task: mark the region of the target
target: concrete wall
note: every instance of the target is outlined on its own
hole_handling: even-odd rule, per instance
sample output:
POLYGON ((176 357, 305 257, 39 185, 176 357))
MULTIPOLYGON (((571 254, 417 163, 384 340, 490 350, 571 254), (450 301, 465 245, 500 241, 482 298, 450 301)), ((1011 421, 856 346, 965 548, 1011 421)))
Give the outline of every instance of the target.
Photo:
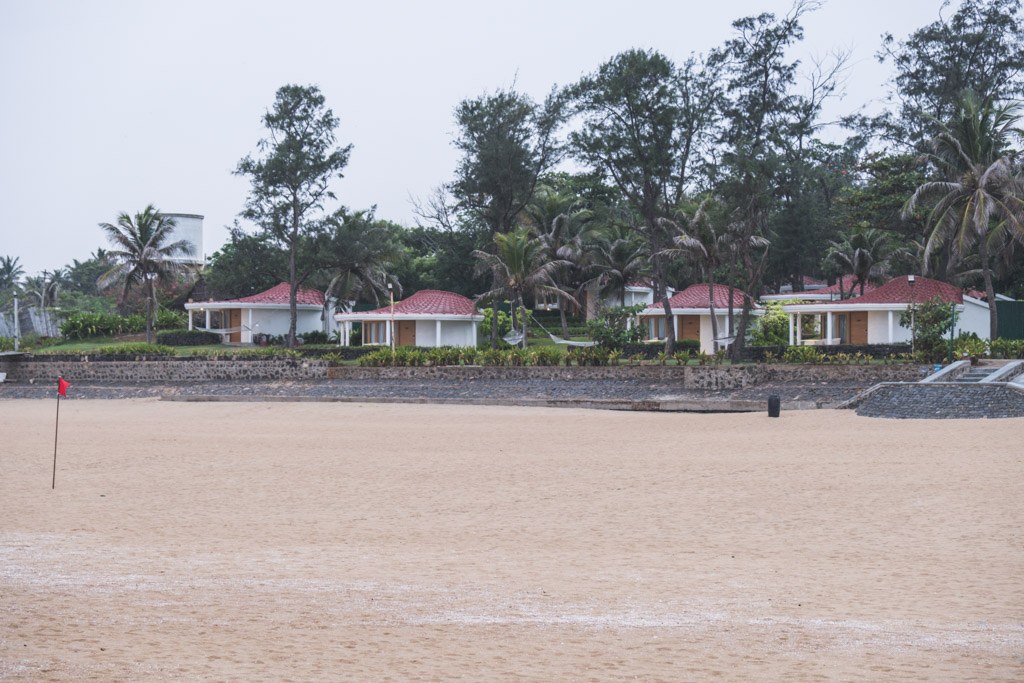
MULTIPOLYGON (((889 331, 889 311, 868 311, 868 344, 890 344, 888 337, 889 331)), ((909 343, 911 339, 911 329, 899 326, 900 312, 893 312, 893 334, 892 343, 909 343)))

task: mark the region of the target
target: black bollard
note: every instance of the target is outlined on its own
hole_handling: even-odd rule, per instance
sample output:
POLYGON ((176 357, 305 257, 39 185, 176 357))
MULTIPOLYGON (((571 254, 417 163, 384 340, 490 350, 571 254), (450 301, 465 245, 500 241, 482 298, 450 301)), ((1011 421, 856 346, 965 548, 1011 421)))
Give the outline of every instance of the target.
POLYGON ((768 398, 768 416, 775 418, 779 417, 780 413, 781 401, 779 395, 770 395, 768 398))

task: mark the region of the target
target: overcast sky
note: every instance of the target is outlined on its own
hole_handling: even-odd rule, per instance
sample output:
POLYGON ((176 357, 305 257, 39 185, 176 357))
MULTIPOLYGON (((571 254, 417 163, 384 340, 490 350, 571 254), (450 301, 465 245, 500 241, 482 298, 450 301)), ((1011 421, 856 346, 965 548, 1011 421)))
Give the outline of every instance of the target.
MULTIPOLYGON (((379 217, 412 225, 411 197, 422 197, 452 176, 457 156, 451 145, 453 108, 462 99, 513 84, 539 100, 554 85, 569 84, 618 52, 634 47, 655 49, 680 62, 692 52, 704 53, 730 37, 732 20, 763 11, 787 12, 789 0, 660 1, 557 0, 492 3, 469 0, 334 2, 239 0, 0 0, 0 194, 0 255, 18 256, 28 276, 87 258, 98 247, 107 247, 97 225, 153 203, 164 212, 204 214, 204 253, 216 251, 244 203, 249 182, 231 172, 264 134, 260 119, 281 84, 318 84, 339 120, 338 142, 355 145, 344 178, 334 186, 340 202, 356 210, 377 204, 379 217)), ((900 37, 939 17, 941 0, 831 0, 804 21, 805 40, 792 55, 805 60, 837 48, 852 51, 845 98, 829 106, 836 117, 883 98, 890 70, 873 59, 885 31, 900 37)))

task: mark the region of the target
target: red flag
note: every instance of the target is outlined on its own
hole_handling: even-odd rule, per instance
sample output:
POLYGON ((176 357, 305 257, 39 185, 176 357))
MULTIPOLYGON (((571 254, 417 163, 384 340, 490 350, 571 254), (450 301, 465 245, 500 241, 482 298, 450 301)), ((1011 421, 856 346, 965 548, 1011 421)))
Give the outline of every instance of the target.
POLYGON ((58 381, 58 395, 65 398, 67 397, 66 390, 72 385, 61 376, 59 376, 58 381))

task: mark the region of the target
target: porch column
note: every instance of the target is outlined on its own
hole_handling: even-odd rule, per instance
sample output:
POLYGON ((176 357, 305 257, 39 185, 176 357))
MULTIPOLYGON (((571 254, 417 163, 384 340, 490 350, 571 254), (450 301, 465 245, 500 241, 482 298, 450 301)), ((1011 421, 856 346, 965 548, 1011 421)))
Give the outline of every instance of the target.
MULTIPOLYGON (((248 343, 253 343, 254 339, 253 336, 253 310, 251 307, 248 311, 248 321, 247 323, 249 339, 248 337, 248 343)), ((242 342, 246 340, 240 338, 242 342)))
POLYGON ((193 330, 193 318, 192 314, 194 312, 190 309, 188 309, 188 330, 193 330))
POLYGON ((478 324, 474 321, 471 327, 472 327, 472 342, 473 348, 476 348, 478 344, 477 333, 478 335, 478 324))
POLYGON ((385 333, 384 346, 390 346, 393 332, 392 328, 393 322, 389 320, 385 324, 385 333))
POLYGON ((797 312, 796 317, 796 345, 802 345, 802 314, 797 312))
POLYGON ((205 326, 208 331, 211 325, 211 313, 210 309, 205 309, 205 326))
POLYGON ((441 321, 439 318, 436 322, 435 344, 436 348, 442 346, 441 335, 441 321))
POLYGON ((831 312, 826 312, 826 330, 827 344, 831 345, 833 336, 833 316, 831 312))
POLYGON ((791 313, 788 315, 789 339, 789 345, 791 346, 795 345, 795 330, 794 319, 797 314, 791 313))
POLYGON ((890 310, 887 312, 888 332, 888 343, 892 345, 894 338, 894 311, 890 310))

